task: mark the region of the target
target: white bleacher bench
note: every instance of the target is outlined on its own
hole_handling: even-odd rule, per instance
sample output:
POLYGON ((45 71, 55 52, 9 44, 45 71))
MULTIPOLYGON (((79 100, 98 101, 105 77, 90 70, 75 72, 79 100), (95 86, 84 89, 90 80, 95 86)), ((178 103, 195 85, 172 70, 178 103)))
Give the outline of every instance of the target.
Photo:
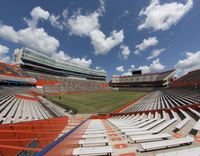
POLYGON ((96 145, 108 145, 109 141, 107 138, 100 138, 96 139, 91 139, 81 140, 79 141, 79 145, 83 146, 96 145))
POLYGON ((134 143, 139 142, 155 141, 158 140, 167 139, 171 137, 171 135, 167 133, 162 133, 164 134, 158 134, 150 135, 152 134, 148 135, 136 136, 131 136, 131 139, 134 143))
POLYGON ((139 135, 143 135, 154 134, 154 131, 150 130, 148 131, 136 131, 124 133, 128 136, 127 137, 139 135))
POLYGON ((77 156, 82 155, 88 156, 91 155, 111 155, 113 152, 113 150, 111 146, 101 146, 99 147, 85 147, 75 148, 73 151, 73 155, 77 156))
POLYGON ((131 126, 135 126, 145 122, 149 120, 148 118, 141 120, 131 125, 131 126))
POLYGON ((177 118, 173 118, 173 119, 167 121, 162 124, 158 127, 154 128, 156 129, 145 131, 144 129, 140 129, 144 131, 138 131, 126 132, 124 133, 128 136, 139 135, 152 134, 156 134, 160 132, 165 129, 165 128, 169 126, 177 120, 177 118))
POLYGON ((99 130, 95 129, 86 129, 85 132, 91 132, 100 131, 98 132, 102 131, 100 132, 105 132, 105 129, 97 129, 99 130))
POLYGON ((185 119, 183 120, 175 126, 177 129, 181 129, 185 124, 186 126, 186 124, 190 119, 190 117, 185 111, 181 110, 180 111, 185 117, 185 119))
POLYGON ((144 112, 138 119, 136 119, 130 123, 134 123, 137 122, 141 120, 145 117, 145 116, 144 112))
POLYGON ((134 130, 132 131, 126 132, 124 133, 128 136, 133 135, 148 134, 153 134, 153 131, 149 130, 150 129, 153 127, 154 127, 160 124, 165 121, 165 119, 161 119, 153 123, 148 125, 148 126, 141 128, 137 130, 132 129, 134 130))
POLYGON ((92 134, 88 135, 82 135, 82 138, 86 139, 89 138, 106 138, 108 136, 105 134, 92 134))
POLYGON ((89 126, 88 129, 94 129, 99 130, 100 129, 101 130, 105 128, 102 126, 89 126))
MULTIPOLYGON (((115 127, 120 128, 127 128, 128 129, 132 127, 139 126, 141 125, 139 123, 143 124, 144 126, 146 122, 148 125, 148 122, 152 122, 154 121, 150 121, 150 120, 146 118, 146 119, 141 120, 131 124, 132 123, 124 122, 125 121, 122 122, 110 120, 110 121, 115 127)), ((153 120, 155 121, 157 119, 153 118, 155 119, 150 119, 153 120)))
POLYGON ((148 120, 148 121, 134 127, 139 127, 137 128, 143 127, 156 121, 158 119, 152 119, 148 120))
POLYGON ((86 131, 85 134, 105 134, 105 131, 101 131, 98 130, 94 131, 86 131))
POLYGON ((148 125, 141 129, 145 130, 148 130, 160 124, 166 120, 167 119, 162 119, 158 120, 148 125))
POLYGON ((167 148, 180 146, 183 145, 191 144, 195 139, 193 137, 187 136, 183 138, 174 139, 170 140, 157 141, 153 142, 143 143, 140 144, 141 148, 142 149, 136 149, 141 152, 155 150, 163 149, 167 148))
POLYGON ((164 153, 156 154, 156 156, 200 156, 200 147, 195 147, 197 148, 192 148, 176 151, 164 153))
POLYGON ((190 121, 190 117, 187 117, 175 126, 177 129, 181 129, 184 125, 186 125, 187 122, 190 121))
POLYGON ((141 129, 139 128, 134 128, 130 129, 121 129, 122 132, 126 134, 126 133, 131 132, 144 131, 141 127, 141 129))
POLYGON ((198 116, 200 117, 200 113, 197 111, 191 108, 187 108, 198 116))
POLYGON ((159 133, 160 132, 171 125, 172 124, 177 121, 177 118, 173 118, 173 119, 167 121, 158 127, 154 129, 155 132, 153 133, 159 133))
POLYGON ((104 129, 85 129, 85 132, 89 133, 92 132, 92 133, 95 132, 106 132, 106 130, 104 129))
POLYGON ((146 122, 148 120, 150 120, 146 118, 138 121, 130 121, 132 122, 128 121, 124 121, 118 122, 120 121, 110 121, 117 127, 128 127, 138 125, 141 123, 146 122))

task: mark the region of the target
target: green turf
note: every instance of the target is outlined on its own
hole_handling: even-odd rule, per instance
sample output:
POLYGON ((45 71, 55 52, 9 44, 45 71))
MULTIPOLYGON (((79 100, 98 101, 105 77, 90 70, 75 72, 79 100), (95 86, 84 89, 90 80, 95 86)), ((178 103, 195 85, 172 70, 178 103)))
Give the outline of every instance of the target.
POLYGON ((120 91, 114 91, 110 92, 102 92, 94 93, 82 94, 78 94, 62 95, 60 100, 59 97, 60 96, 49 97, 50 100, 55 101, 61 105, 64 106, 68 106, 77 109, 79 113, 96 113, 103 112, 105 113, 112 112, 120 108, 126 104, 131 102, 137 99, 145 94, 144 92, 138 92, 120 91))

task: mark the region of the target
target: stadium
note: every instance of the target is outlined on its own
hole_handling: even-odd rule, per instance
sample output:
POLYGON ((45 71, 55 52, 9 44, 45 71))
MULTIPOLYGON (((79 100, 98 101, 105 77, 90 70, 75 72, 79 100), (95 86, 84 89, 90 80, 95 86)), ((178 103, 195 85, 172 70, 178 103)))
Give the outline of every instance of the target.
POLYGON ((58 2, 48 1, 20 1, 23 3, 2 0, 0 7, 0 146, 0 156, 130 156, 200 156, 200 51, 198 51, 200 38, 199 31, 200 22, 195 19, 199 16, 200 10, 194 0, 186 0, 179 2, 174 0, 166 1, 157 0, 145 1, 138 0, 130 1, 99 0, 92 2, 88 0, 72 1, 66 1, 62 0, 58 2), (27 9, 30 11, 30 17, 26 16, 27 9), (1 17, 2 13, 6 17, 1 17))
POLYGON ((1 85, 1 110, 0 117, 1 123, 0 148, 1 155, 91 155, 153 155, 160 156, 178 154, 190 152, 199 153, 200 119, 200 104, 199 93, 200 81, 200 70, 192 71, 178 79, 174 80, 174 70, 158 73, 142 74, 141 71, 132 72, 132 76, 112 77, 110 85, 105 81, 107 73, 96 70, 83 68, 68 63, 55 61, 48 57, 28 48, 17 49, 15 57, 15 64, 0 63, 1 73, 0 81, 1 85), (95 98, 92 102, 87 100, 95 98))

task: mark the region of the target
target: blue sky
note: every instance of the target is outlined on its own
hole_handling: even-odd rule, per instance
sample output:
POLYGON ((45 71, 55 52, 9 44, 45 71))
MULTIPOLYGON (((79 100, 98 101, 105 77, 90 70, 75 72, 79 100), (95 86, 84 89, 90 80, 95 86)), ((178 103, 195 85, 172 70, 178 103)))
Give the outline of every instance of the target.
POLYGON ((200 12, 200 3, 196 0, 153 0, 149 1, 145 0, 75 0, 71 1, 67 0, 52 1, 30 0, 13 1, 9 0, 2 0, 0 7, 0 60, 6 62, 12 62, 12 55, 15 49, 25 46, 39 51, 55 59, 69 62, 102 70, 106 70, 109 76, 114 75, 129 75, 131 70, 142 69, 144 73, 153 72, 157 72, 174 68, 178 69, 176 74, 180 75, 189 71, 200 68, 199 60, 200 58, 200 30, 199 32, 200 24, 199 18, 200 12))

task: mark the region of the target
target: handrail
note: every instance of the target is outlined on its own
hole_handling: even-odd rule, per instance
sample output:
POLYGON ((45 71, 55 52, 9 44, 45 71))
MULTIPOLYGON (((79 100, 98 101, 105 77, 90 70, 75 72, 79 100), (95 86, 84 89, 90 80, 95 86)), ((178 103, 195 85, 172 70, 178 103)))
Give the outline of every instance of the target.
POLYGON ((43 156, 52 149, 58 144, 61 142, 67 137, 71 134, 82 125, 89 119, 87 119, 81 123, 66 133, 55 141, 44 148, 38 153, 34 155, 36 156, 43 156))

